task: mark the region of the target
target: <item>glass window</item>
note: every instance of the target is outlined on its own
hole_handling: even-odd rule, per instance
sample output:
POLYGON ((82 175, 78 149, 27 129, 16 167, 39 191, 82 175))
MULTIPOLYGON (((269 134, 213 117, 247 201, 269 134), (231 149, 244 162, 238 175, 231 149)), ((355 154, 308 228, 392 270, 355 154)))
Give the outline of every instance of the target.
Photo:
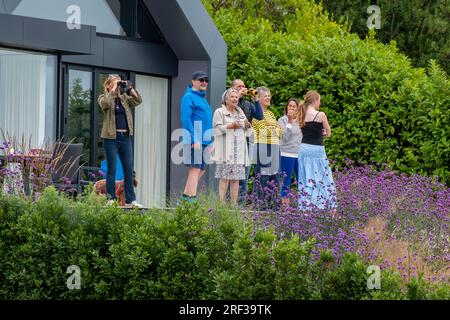
MULTIPOLYGON (((46 143, 54 142, 56 135, 56 73, 57 59, 55 56, 0 48, 0 127, 3 131, 7 131, 9 135, 18 138, 25 137, 27 140, 31 138, 31 147, 36 148, 42 147, 46 143)), ((3 141, 3 137, 0 133, 0 141, 3 141)))
POLYGON ((82 25, 91 25, 96 26, 97 32, 123 36, 127 36, 120 23, 120 14, 121 8, 119 0, 39 0, 24 0, 20 1, 14 0, 6 0, 5 8, 10 14, 51 20, 65 22, 73 15, 73 11, 67 12, 69 7, 74 5, 80 7, 80 21, 82 25))
POLYGON ((92 95, 92 72, 69 69, 69 85, 68 108, 66 134, 67 140, 73 140, 77 143, 83 143, 83 152, 80 163, 89 164, 91 148, 91 117, 92 95))
MULTIPOLYGON (((103 140, 104 139, 100 138, 99 139, 97 143, 98 151, 97 166, 100 166, 101 161, 105 160, 106 158, 103 145, 103 140)), ((108 73, 100 73, 98 77, 99 80, 97 85, 98 87, 98 91, 99 95, 103 94, 104 92, 104 86, 103 88, 104 83, 108 76, 108 73)), ((97 125, 98 137, 102 136, 101 135, 101 132, 103 124, 103 112, 102 112, 97 103, 98 120, 97 125)), ((98 97, 95 98, 98 99, 98 97)))

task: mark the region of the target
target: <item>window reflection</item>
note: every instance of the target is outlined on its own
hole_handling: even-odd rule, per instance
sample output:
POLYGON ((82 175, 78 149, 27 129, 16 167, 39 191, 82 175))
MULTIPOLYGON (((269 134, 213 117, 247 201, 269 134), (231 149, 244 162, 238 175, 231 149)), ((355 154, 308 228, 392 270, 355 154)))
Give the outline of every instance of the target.
POLYGON ((68 115, 66 131, 66 136, 68 140, 74 139, 75 142, 83 143, 83 154, 80 162, 88 164, 90 159, 91 145, 91 117, 92 95, 92 73, 90 72, 69 69, 69 85, 68 108, 68 115))
POLYGON ((67 22, 67 19, 73 14, 67 12, 68 6, 77 5, 80 9, 81 25, 91 25, 96 26, 97 32, 123 36, 127 36, 120 23, 120 0, 61 0, 27 0, 17 1, 6 0, 5 8, 10 14, 51 20, 63 22, 67 22))

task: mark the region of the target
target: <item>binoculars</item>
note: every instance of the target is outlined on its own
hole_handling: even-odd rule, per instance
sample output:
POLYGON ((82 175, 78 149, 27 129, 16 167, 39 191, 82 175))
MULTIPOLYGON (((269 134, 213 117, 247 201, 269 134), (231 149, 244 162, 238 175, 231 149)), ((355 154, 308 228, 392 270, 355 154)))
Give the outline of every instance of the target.
POLYGON ((256 89, 250 88, 251 89, 247 89, 243 91, 243 95, 250 96, 256 96, 258 93, 256 89))
POLYGON ((118 84, 121 96, 122 95, 127 94, 127 95, 131 95, 130 92, 132 88, 131 82, 129 81, 118 81, 118 84))

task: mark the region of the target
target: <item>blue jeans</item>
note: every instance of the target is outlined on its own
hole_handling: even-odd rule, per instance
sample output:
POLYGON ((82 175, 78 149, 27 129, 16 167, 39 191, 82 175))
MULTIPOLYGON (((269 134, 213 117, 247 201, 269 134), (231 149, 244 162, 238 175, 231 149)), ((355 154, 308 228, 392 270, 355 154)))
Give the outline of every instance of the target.
POLYGON ((122 164, 124 176, 124 186, 126 202, 128 204, 136 200, 133 183, 133 169, 132 160, 133 154, 132 150, 131 137, 127 134, 117 133, 116 139, 104 139, 104 146, 107 163, 107 177, 106 185, 107 197, 110 199, 115 199, 115 191, 116 159, 118 154, 122 164))
POLYGON ((295 174, 295 177, 298 181, 299 177, 298 174, 299 168, 298 161, 298 157, 294 158, 293 157, 289 157, 281 156, 280 167, 282 182, 281 197, 285 197, 289 194, 292 176, 292 174, 293 170, 295 174))

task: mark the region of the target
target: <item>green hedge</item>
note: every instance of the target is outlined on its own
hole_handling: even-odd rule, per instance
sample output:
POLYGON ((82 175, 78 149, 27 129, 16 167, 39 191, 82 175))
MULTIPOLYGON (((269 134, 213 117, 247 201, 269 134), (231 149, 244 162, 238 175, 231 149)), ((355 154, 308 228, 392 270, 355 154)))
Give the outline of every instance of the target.
POLYGON ((277 239, 271 231, 254 231, 253 226, 242 219, 241 213, 222 209, 207 210, 196 207, 180 206, 172 213, 156 210, 140 214, 111 207, 102 207, 95 195, 78 202, 74 202, 61 196, 52 188, 47 188, 36 204, 12 197, 0 196, 0 299, 407 299, 450 299, 450 286, 434 287, 419 279, 410 283, 408 288, 402 288, 400 277, 397 273, 382 271, 381 290, 367 290, 367 265, 357 255, 349 253, 339 262, 334 261, 329 252, 323 252, 320 260, 312 263, 310 254, 315 245, 313 240, 301 244, 296 237, 282 240, 277 239), (81 289, 68 289, 66 285, 70 274, 65 272, 70 265, 77 265, 81 271, 81 289))
POLYGON ((373 34, 364 40, 348 31, 348 26, 341 26, 331 21, 321 7, 308 0, 279 0, 272 2, 257 0, 245 0, 245 8, 232 1, 224 1, 222 5, 212 8, 210 0, 203 0, 228 46, 228 79, 241 78, 250 86, 267 86, 272 90, 274 112, 280 116, 287 100, 292 97, 300 98, 309 90, 318 90, 322 97, 322 109, 327 113, 332 130, 332 137, 326 141, 327 154, 341 166, 347 158, 355 161, 387 163, 394 169, 404 172, 438 176, 446 183, 450 182, 450 82, 447 74, 433 61, 426 70, 412 67, 409 59, 398 51, 394 43, 384 45, 375 40, 373 34))

